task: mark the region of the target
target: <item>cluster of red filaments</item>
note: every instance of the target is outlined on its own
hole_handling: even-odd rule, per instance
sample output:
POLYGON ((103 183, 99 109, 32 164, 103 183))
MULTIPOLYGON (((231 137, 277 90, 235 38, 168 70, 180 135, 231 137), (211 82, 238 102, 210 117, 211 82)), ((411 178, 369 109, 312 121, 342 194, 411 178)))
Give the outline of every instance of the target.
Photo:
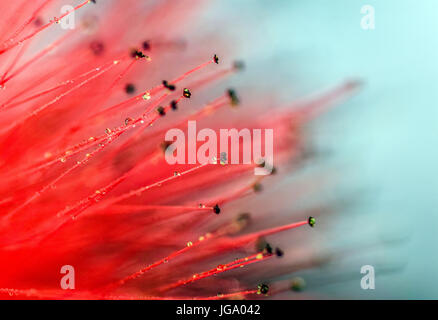
POLYGON ((292 224, 289 218, 258 215, 256 219, 245 213, 245 205, 255 198, 264 196, 260 185, 272 183, 285 176, 301 149, 300 126, 352 91, 354 85, 347 83, 328 93, 281 111, 261 110, 263 106, 235 109, 241 102, 235 90, 229 89, 213 98, 210 88, 242 69, 241 62, 225 67, 218 55, 188 46, 183 54, 178 31, 185 23, 199 1, 191 0, 180 4, 165 0, 146 10, 137 0, 115 1, 103 11, 98 1, 79 2, 73 9, 55 18, 47 18, 61 7, 59 1, 51 0, 10 2, 1 0, 0 10, 7 19, 1 21, 0 48, 0 166, 0 296, 36 299, 228 299, 275 294, 275 284, 268 286, 264 281, 278 275, 269 272, 278 263, 271 260, 288 256, 289 247, 273 250, 268 243, 259 248, 260 241, 302 226, 315 224, 315 219, 302 215, 292 224), (211 128, 228 128, 230 123, 241 128, 275 128, 276 176, 253 176, 256 165, 168 164, 163 155, 169 144, 163 138, 170 127, 186 130, 189 119, 211 128), (93 16, 72 30, 62 30, 62 35, 54 35, 61 21, 93 5, 93 16), (67 291, 60 287, 60 268, 65 265, 73 266, 75 271, 75 289, 67 291), (268 227, 271 221, 281 222, 268 227), (169 36, 163 37, 163 28, 169 36))

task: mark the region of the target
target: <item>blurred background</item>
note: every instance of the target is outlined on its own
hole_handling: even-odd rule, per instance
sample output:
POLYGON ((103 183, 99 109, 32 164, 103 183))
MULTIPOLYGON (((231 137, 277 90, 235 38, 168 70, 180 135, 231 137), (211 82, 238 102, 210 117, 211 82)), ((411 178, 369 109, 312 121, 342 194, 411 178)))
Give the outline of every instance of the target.
POLYGON ((265 93, 270 92, 279 104, 331 87, 347 79, 360 79, 364 85, 359 94, 312 123, 310 132, 314 146, 321 155, 312 165, 326 168, 335 179, 330 189, 321 193, 321 200, 341 194, 347 199, 345 207, 339 209, 339 215, 321 218, 318 227, 325 246, 345 251, 345 257, 326 273, 328 282, 315 280, 317 291, 330 297, 369 299, 383 298, 396 299, 416 299, 438 298, 438 259, 436 254, 438 218, 436 211, 438 203, 437 163, 438 91, 436 77, 438 69, 437 13, 438 4, 437 0, 379 0, 330 0, 220 0, 209 3, 200 20, 195 23, 205 31, 219 33, 224 43, 234 50, 235 58, 244 60, 247 67, 244 74, 231 80, 236 87, 251 88, 256 97, 258 88, 265 93), (376 273, 375 290, 362 290, 360 286, 360 269, 362 265, 374 265, 376 273), (363 15, 360 10, 366 4, 375 8, 375 30, 364 30, 361 26, 363 15))

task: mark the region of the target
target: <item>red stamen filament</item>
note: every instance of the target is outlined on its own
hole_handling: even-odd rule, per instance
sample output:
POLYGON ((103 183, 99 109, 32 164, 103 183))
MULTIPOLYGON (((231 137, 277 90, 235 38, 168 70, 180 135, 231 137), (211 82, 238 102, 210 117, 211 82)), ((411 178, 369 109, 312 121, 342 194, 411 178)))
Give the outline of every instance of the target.
POLYGON ((179 173, 178 175, 174 175, 143 187, 133 190, 114 198, 110 199, 108 199, 106 203, 104 205, 106 206, 114 204, 132 197, 136 195, 140 194, 150 189, 155 187, 159 187, 166 183, 191 173, 200 169, 208 165, 208 163, 204 164, 202 164, 187 170, 179 173))
POLYGON ((77 90, 83 86, 107 72, 120 62, 120 60, 115 60, 113 64, 87 79, 63 93, 58 96, 49 102, 38 108, 34 110, 30 113, 19 119, 15 121, 9 126, 0 131, 0 134, 3 134, 23 123, 29 119, 37 115, 41 112, 54 104, 59 101, 66 96, 77 90))
MULTIPOLYGON (((61 155, 57 156, 55 160, 51 160, 29 170, 22 171, 23 174, 27 174, 31 173, 36 172, 42 169, 50 166, 60 161, 64 161, 68 158, 90 147, 99 143, 108 137, 106 135, 102 135, 99 137, 93 137, 85 141, 70 147, 61 155)), ((142 99, 144 94, 139 94, 141 95, 136 96, 116 105, 106 109, 91 116, 93 118, 103 114, 109 111, 115 110, 124 105, 142 99)), ((213 62, 211 60, 185 73, 184 75, 173 81, 170 83, 174 83, 183 79, 188 75, 206 66, 213 62)), ((160 89, 164 89, 164 85, 160 85, 148 92, 150 93, 159 91, 160 89)), ((210 110, 214 110, 223 105, 214 106, 213 102, 210 110)), ((8 131, 19 124, 15 122, 15 124, 7 129, 8 131)), ((130 127, 141 121, 137 119, 130 127)), ((116 61, 120 61, 123 59, 115 60, 116 61)), ((180 98, 178 101, 182 100, 180 98)))
POLYGON ((25 28, 27 26, 33 21, 34 21, 40 11, 52 1, 54 0, 47 0, 39 6, 34 12, 31 17, 22 24, 13 34, 9 39, 4 42, 4 43, 13 42, 13 39, 17 37, 25 28))
POLYGON ((5 43, 3 44, 4 48, 0 50, 0 55, 22 43, 32 38, 55 23, 59 22, 62 19, 67 16, 71 13, 79 9, 84 6, 90 2, 91 1, 87 0, 77 6, 70 11, 67 12, 57 18, 55 18, 46 24, 42 26, 33 32, 9 45, 5 45, 5 43))
POLYGON ((125 69, 121 72, 113 83, 110 88, 110 92, 117 84, 129 71, 139 59, 135 59, 131 61, 125 69))
POLYGON ((86 155, 85 158, 78 162, 68 169, 66 170, 51 182, 38 191, 32 196, 25 201, 20 206, 13 210, 7 215, 5 216, 6 220, 11 218, 20 211, 32 202, 38 198, 46 191, 52 188, 54 188, 57 183, 63 178, 77 168, 85 164, 93 157, 99 152, 104 149, 107 145, 113 141, 110 137, 105 144, 102 144, 96 149, 92 152, 86 155))
POLYGON ((11 108, 30 101, 43 96, 49 93, 66 86, 74 83, 80 79, 85 77, 95 72, 114 64, 113 60, 112 62, 106 64, 90 70, 74 78, 60 83, 46 90, 42 91, 20 101, 8 104, 10 102, 6 102, 6 103, 2 105, 0 110, 8 107, 11 108))
POLYGON ((9 73, 13 69, 20 59, 26 50, 28 43, 26 44, 21 46, 18 53, 14 58, 12 62, 3 75, 0 80, 0 84, 2 87, 6 83, 5 79, 9 73))
POLYGON ((261 252, 229 263, 225 265, 217 267, 202 273, 194 274, 192 277, 185 280, 181 280, 162 289, 163 291, 167 291, 205 278, 227 271, 246 266, 250 264, 269 259, 275 255, 266 255, 261 252))
MULTIPOLYGON (((160 84, 151 89, 131 98, 124 101, 120 103, 105 109, 90 116, 90 118, 94 118, 115 110, 119 109, 121 107, 134 102, 140 101, 144 101, 143 95, 147 94, 151 97, 165 89, 164 85, 160 84)), ((191 74, 209 65, 213 61, 209 61, 202 64, 188 71, 178 78, 169 82, 170 83, 175 84, 181 81, 191 74)))
POLYGON ((3 85, 21 73, 34 63, 46 55, 51 51, 57 47, 64 41, 73 35, 74 31, 74 30, 69 32, 51 44, 46 47, 41 51, 27 61, 12 74, 8 77, 0 82, 1 85, 3 85))
POLYGON ((117 287, 122 285, 128 281, 139 277, 146 272, 151 270, 175 258, 180 255, 185 253, 191 249, 199 245, 207 240, 214 238, 218 234, 213 233, 209 233, 208 235, 202 236, 196 241, 192 242, 188 242, 187 246, 179 250, 174 252, 168 256, 159 260, 152 264, 126 277, 116 282, 115 284, 111 285, 112 288, 117 287))

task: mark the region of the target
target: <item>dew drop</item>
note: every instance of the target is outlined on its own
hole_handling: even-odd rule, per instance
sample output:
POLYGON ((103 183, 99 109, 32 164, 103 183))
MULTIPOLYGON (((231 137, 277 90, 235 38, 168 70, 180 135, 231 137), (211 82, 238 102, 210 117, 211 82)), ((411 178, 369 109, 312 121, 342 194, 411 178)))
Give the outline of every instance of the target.
POLYGON ((128 126, 131 122, 132 124, 133 119, 128 117, 128 118, 125 119, 125 125, 128 126))
POLYGON ((191 98, 192 93, 191 92, 189 89, 185 88, 184 88, 183 92, 183 96, 186 98, 191 98))
POLYGON ((269 291, 269 286, 265 284, 259 284, 258 286, 258 290, 257 294, 267 294, 269 291))

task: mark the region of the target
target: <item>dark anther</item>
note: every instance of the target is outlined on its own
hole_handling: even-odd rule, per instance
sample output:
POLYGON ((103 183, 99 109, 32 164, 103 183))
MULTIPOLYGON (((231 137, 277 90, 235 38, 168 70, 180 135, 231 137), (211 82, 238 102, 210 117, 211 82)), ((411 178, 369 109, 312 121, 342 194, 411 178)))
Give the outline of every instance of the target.
POLYGON ((171 108, 172 110, 176 110, 178 109, 177 102, 176 100, 172 100, 170 106, 171 104, 171 108))
POLYGON ((98 41, 94 41, 90 43, 90 48, 93 53, 97 56, 102 54, 104 50, 104 44, 102 42, 98 41))
POLYGON ((165 109, 161 106, 157 108, 157 112, 158 112, 160 116, 164 116, 166 114, 165 109))
POLYGON ((186 98, 191 98, 191 94, 192 95, 190 90, 186 88, 183 90, 183 96, 186 98))
POLYGON ((213 208, 213 210, 215 214, 219 214, 221 212, 220 208, 218 204, 216 204, 213 208))
POLYGON ((255 183, 253 186, 254 193, 255 192, 261 192, 263 188, 261 184, 259 183, 255 183))
POLYGON ((245 67, 245 66, 244 62, 240 61, 235 61, 233 65, 234 69, 238 70, 239 71, 243 70, 245 67))
POLYGON ((271 255, 273 251, 273 250, 270 244, 268 243, 266 243, 264 250, 263 248, 263 253, 267 255, 271 255))
POLYGON ((279 257, 281 257, 285 254, 284 253, 280 248, 276 248, 275 251, 276 256, 279 257))
POLYGON ((90 0, 90 2, 94 3, 95 4, 96 4, 96 0, 90 0))
POLYGON ((146 51, 149 51, 151 48, 150 42, 146 40, 146 42, 145 40, 142 44, 142 48, 146 51))
POLYGON ((219 57, 215 54, 213 58, 213 60, 217 65, 219 62, 219 57))
POLYGON ((37 17, 36 19, 35 17, 34 24, 37 28, 38 27, 42 26, 43 22, 41 18, 39 17, 37 17))
POLYGON ((127 83, 129 84, 126 84, 125 88, 125 92, 128 94, 131 94, 135 92, 135 86, 131 83, 127 83))
POLYGON ((269 286, 265 284, 259 284, 258 287, 258 293, 261 294, 267 294, 269 291, 269 286))
POLYGON ((266 238, 260 237, 259 237, 255 243, 255 250, 258 252, 263 251, 264 249, 268 243, 265 239, 266 238))
POLYGON ((238 105, 240 102, 240 101, 237 95, 235 90, 231 89, 229 89, 228 88, 227 93, 231 101, 231 105, 234 106, 238 105))
POLYGON ((142 51, 135 49, 131 51, 131 57, 136 58, 134 59, 139 59, 147 57, 143 54, 143 52, 142 51))
POLYGON ((164 80, 163 79, 162 83, 164 87, 171 91, 174 91, 176 88, 176 86, 172 84, 169 84, 168 81, 164 80))

